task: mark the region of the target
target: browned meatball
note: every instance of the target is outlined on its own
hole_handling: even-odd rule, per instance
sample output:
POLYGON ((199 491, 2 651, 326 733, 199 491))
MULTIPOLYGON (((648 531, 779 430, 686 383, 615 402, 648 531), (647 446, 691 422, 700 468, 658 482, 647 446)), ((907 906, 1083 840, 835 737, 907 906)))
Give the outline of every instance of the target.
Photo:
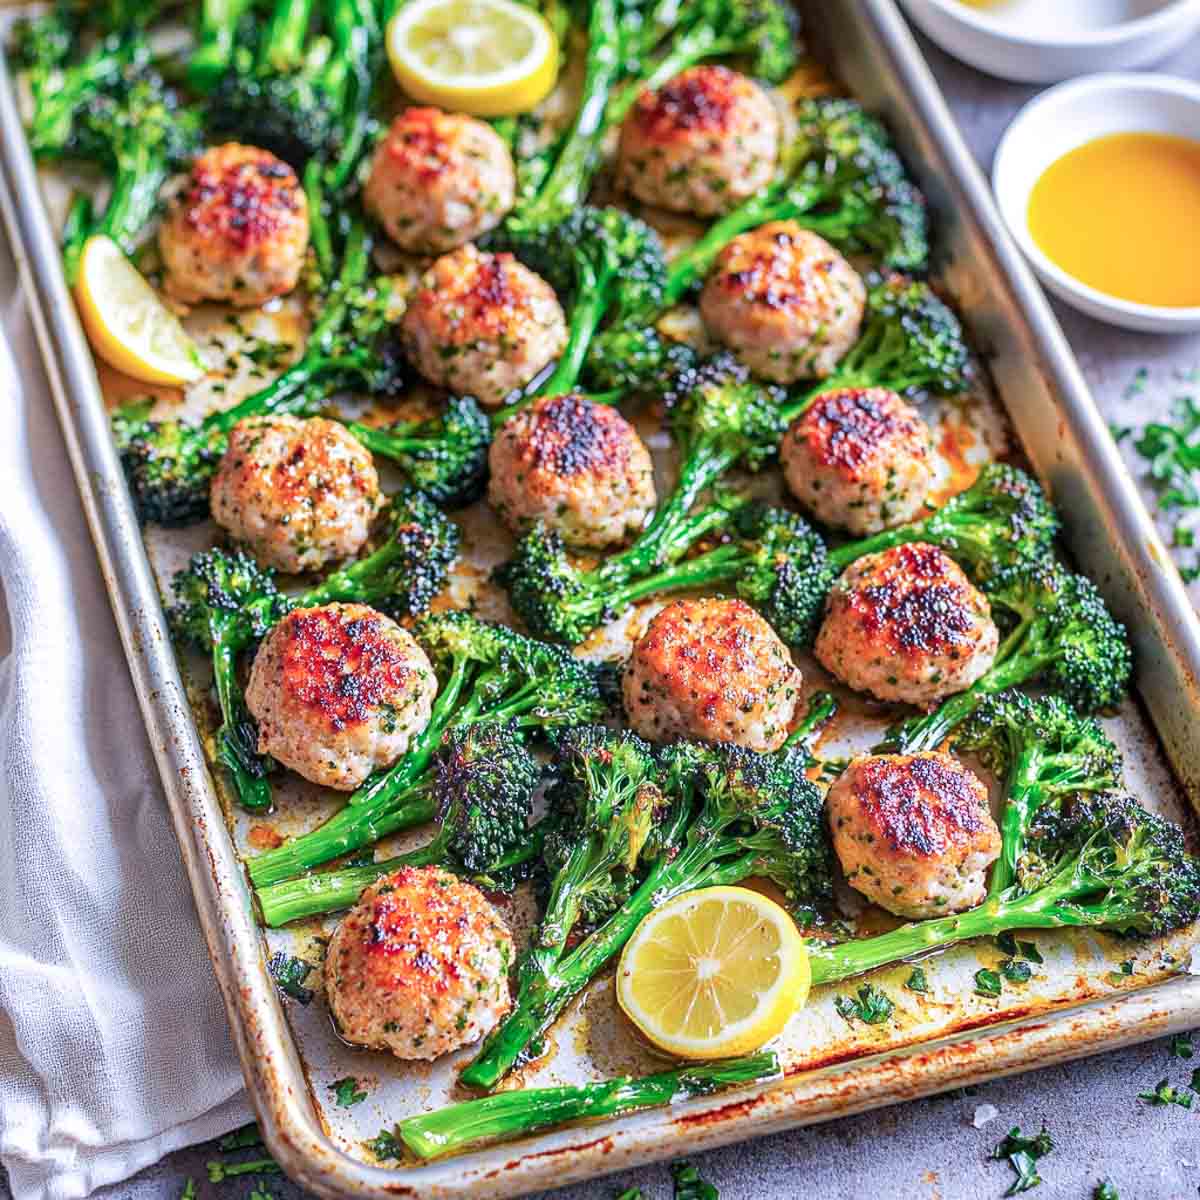
POLYGON ((292 168, 268 151, 232 142, 210 148, 196 160, 186 187, 170 202, 159 232, 159 245, 166 272, 165 286, 169 294, 181 302, 226 301, 238 306, 257 306, 274 297, 288 293, 297 285, 310 236, 306 196, 292 168))
POLYGON ((931 917, 972 908, 984 900, 986 868, 1000 856, 1001 836, 989 809, 987 788, 971 771, 949 755, 929 751, 915 755, 873 756, 855 759, 827 794, 827 811, 834 847, 850 885, 887 911, 911 918, 931 917))
POLYGON ((778 155, 779 119, 771 100, 760 87, 744 75, 719 65, 703 65, 684 70, 657 90, 643 90, 622 125, 618 154, 618 184, 641 201, 677 212, 709 217, 729 210, 764 186, 773 176, 778 155))
POLYGON ((510 528, 517 531, 539 518, 558 531, 569 544, 600 548, 620 542, 640 530, 656 502, 651 456, 633 426, 614 408, 574 394, 544 397, 506 421, 490 447, 489 501, 510 528))
POLYGON ((342 424, 322 418, 301 419, 287 414, 246 418, 235 425, 211 485, 211 509, 215 521, 248 547, 258 560, 289 573, 307 572, 354 555, 365 543, 381 501, 378 476, 370 453, 342 424))
POLYGON ((523 387, 564 350, 567 338, 565 315, 550 285, 508 253, 488 254, 469 244, 438 259, 423 278, 404 315, 401 332, 406 351, 421 374, 431 382, 454 392, 473 396, 485 405, 498 406, 512 390, 523 387))
POLYGON ((641 736, 655 743, 683 738, 732 743, 760 752, 777 750, 786 739, 800 695, 801 677, 786 647, 768 623, 745 602, 735 599, 679 599, 658 612, 634 647, 622 680, 624 704, 630 726, 641 736))
POLYGON ((272 629, 256 654, 246 692, 246 704, 259 725, 259 749, 313 782, 335 789, 353 791, 375 770, 389 766, 407 751, 411 740, 427 726, 438 685, 432 666, 418 643, 391 618, 361 604, 333 604, 292 611, 272 629))
POLYGON ((781 383, 828 376, 858 338, 866 300, 866 288, 856 271, 832 245, 793 221, 779 221, 734 238, 720 253, 700 295, 700 312, 710 333, 733 351, 757 376, 781 383))
POLYGON ((950 694, 964 690, 988 670, 995 657, 999 636, 986 598, 941 549, 925 543, 912 543, 862 557, 848 568, 832 587, 815 647, 816 657, 831 673, 855 690, 869 692, 882 700, 931 707, 950 694))
POLYGON ((513 939, 501 918, 480 890, 438 867, 405 867, 383 877, 366 891, 336 929, 328 948, 324 969, 328 1002, 340 1034, 351 1043, 391 1052, 401 1059, 431 1060, 475 1041, 490 1032, 512 1007, 507 973, 513 958, 513 939))
POLYGON ((836 390, 817 397, 805 413, 793 422, 782 441, 781 456, 787 482, 794 496, 824 522, 861 537, 910 520, 923 509, 932 479, 930 431, 916 410, 895 393, 885 388, 836 390))
POLYGON ((416 253, 443 253, 474 239, 498 225, 512 207, 515 193, 515 173, 511 155, 502 138, 486 123, 466 115, 446 113, 436 108, 412 107, 397 116, 375 152, 363 195, 363 204, 402 249, 416 253))

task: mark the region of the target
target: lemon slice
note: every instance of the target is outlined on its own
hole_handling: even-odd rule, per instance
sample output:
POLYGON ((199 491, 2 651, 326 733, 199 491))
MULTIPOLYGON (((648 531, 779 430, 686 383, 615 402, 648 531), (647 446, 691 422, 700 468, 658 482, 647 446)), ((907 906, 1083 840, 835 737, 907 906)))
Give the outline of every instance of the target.
POLYGON ((391 20, 387 32, 387 48, 395 78, 409 97, 420 102, 483 116, 500 116, 529 111, 548 95, 556 80, 559 52, 556 37, 545 19, 534 10, 511 0, 412 0, 391 20))
POLYGON ((76 298, 84 328, 96 353, 116 369, 145 383, 180 385, 194 382, 206 373, 196 347, 179 322, 112 239, 98 234, 87 240, 81 256, 76 298))
POLYGON ((812 978, 806 946, 789 914, 775 902, 756 892, 742 887, 715 887, 686 893, 646 916, 622 953, 617 978, 617 1000, 629 1019, 658 1047, 678 1057, 692 1059, 719 1058, 746 1054, 776 1037, 807 998, 812 978))

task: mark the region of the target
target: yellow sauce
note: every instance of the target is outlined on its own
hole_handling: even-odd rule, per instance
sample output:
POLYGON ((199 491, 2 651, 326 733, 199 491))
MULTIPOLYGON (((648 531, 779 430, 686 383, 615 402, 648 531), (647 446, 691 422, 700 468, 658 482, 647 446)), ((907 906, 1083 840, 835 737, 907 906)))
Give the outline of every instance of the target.
POLYGON ((1200 307, 1200 142, 1172 135, 1138 132, 1109 135, 1082 145, 1051 164, 1034 186, 1027 211, 1031 236, 1043 252, 1065 271, 1091 287, 1121 299, 1164 307, 1200 307))

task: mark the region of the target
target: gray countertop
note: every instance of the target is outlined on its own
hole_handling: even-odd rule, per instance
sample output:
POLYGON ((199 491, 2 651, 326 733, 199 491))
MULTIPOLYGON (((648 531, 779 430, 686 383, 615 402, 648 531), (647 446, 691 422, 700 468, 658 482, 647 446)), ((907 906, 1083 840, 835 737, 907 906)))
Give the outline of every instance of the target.
MULTIPOLYGON (((1089 1200, 1100 1179, 1111 1179, 1123 1200, 1169 1200, 1196 1196, 1200 1185, 1200 1109, 1150 1108, 1135 1097, 1168 1074, 1175 1083, 1185 1082, 1200 1057, 1187 1064, 1170 1056, 1167 1042, 1161 1041, 1069 1065, 1050 1068, 982 1086, 719 1150, 695 1159, 705 1177, 719 1188, 722 1200, 790 1200, 794 1197, 879 1197, 888 1200, 955 1200, 967 1197, 1001 1197, 1013 1177, 1008 1165, 986 1157, 1011 1125, 1033 1132, 1045 1124, 1057 1147, 1041 1164, 1044 1183, 1034 1194, 1041 1200, 1089 1200), (971 1120, 980 1105, 994 1106, 999 1115, 977 1130, 971 1120)), ((1200 337, 1168 339, 1119 332, 1059 307, 1058 314, 1107 418, 1126 425, 1165 413, 1172 398, 1184 389, 1180 375, 1200 363, 1200 337), (1144 389, 1128 396, 1129 382, 1143 365, 1150 371, 1144 389)), ((929 58, 976 155, 987 169, 1000 135, 1018 107, 1037 89, 991 80, 928 47, 929 58)), ((208 1186, 203 1164, 215 1154, 211 1145, 174 1154, 126 1184, 100 1193, 110 1200, 175 1200, 190 1177, 195 1179, 199 1197, 247 1197, 251 1180, 208 1186)), ((554 1193, 555 1200, 609 1200, 625 1187, 640 1186, 649 1200, 667 1200, 672 1191, 666 1167, 652 1167, 554 1193)), ((1200 44, 1194 44, 1161 69, 1200 78, 1200 44)), ((285 1181, 259 1180, 277 1200, 299 1200, 305 1193, 285 1181)), ((0 1199, 9 1194, 0 1176, 0 1199)))

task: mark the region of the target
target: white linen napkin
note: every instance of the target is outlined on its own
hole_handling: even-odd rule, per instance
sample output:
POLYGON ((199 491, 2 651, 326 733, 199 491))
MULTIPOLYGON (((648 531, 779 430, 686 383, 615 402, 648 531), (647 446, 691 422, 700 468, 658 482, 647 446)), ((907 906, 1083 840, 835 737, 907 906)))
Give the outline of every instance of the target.
POLYGON ((16 1200, 71 1200, 130 1176, 178 1147, 205 1140, 252 1119, 240 1072, 65 449, 7 242, 0 238, 0 575, 0 1151, 16 1200))

